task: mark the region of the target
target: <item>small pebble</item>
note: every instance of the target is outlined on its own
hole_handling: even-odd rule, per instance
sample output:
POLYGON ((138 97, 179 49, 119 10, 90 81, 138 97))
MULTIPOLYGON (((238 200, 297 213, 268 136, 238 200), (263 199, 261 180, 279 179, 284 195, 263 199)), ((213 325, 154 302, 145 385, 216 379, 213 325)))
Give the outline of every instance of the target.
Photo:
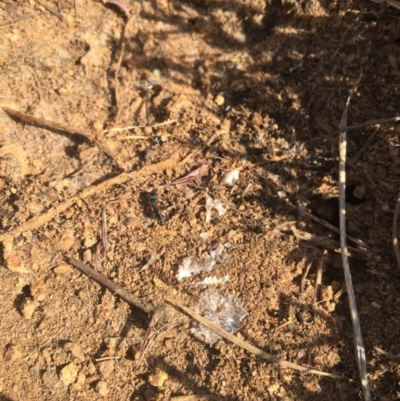
POLYGON ((39 301, 35 300, 26 299, 24 303, 22 304, 21 308, 21 312, 24 318, 28 319, 28 320, 32 319, 33 314, 36 308, 40 305, 39 301))
POLYGON ((67 386, 71 384, 76 380, 78 373, 78 366, 71 362, 62 368, 60 372, 60 379, 63 384, 67 386))
POLYGON ((104 397, 108 395, 109 391, 107 383, 104 381, 99 381, 96 385, 95 389, 99 394, 100 395, 104 397))
POLYGON ((149 383, 156 387, 161 388, 163 387, 165 382, 168 378, 169 377, 167 373, 164 371, 158 368, 157 367, 151 375, 149 375, 149 383))
POLYGON ((218 94, 215 99, 215 103, 219 106, 222 106, 224 104, 225 100, 224 96, 223 96, 220 94, 218 94))
POLYGON ((63 263, 53 269, 53 272, 57 275, 61 275, 72 272, 73 269, 67 264, 63 263))
POLYGON ((28 271, 25 266, 22 256, 17 252, 13 252, 10 256, 6 261, 6 265, 7 269, 13 272, 18 273, 27 273, 28 271))

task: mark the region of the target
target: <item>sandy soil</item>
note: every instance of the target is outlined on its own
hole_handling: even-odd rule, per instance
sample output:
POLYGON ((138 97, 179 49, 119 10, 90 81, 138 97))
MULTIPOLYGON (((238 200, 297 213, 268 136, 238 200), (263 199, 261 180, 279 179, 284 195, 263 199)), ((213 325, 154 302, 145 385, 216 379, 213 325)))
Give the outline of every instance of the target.
MULTIPOLYGON (((87 0, 0 0, 0 104, 23 115, 0 111, 0 400, 9 400, 259 400, 361 400, 348 304, 336 233, 300 214, 300 207, 338 227, 338 127, 347 96, 354 82, 363 74, 349 108, 348 125, 395 116, 400 106, 399 11, 370 1, 190 0, 117 0, 107 3, 87 0), (211 286, 195 285, 208 276, 230 278, 229 282, 217 285, 218 290, 236 296, 248 313, 237 332, 238 337, 279 357, 312 368, 344 376, 343 380, 304 374, 269 363, 222 339, 212 346, 190 335, 191 319, 168 308, 167 319, 142 355, 151 316, 131 306, 66 262, 68 257, 83 261, 155 308, 168 294, 194 309, 201 294, 211 286), (178 281, 176 275, 184 258, 206 256, 221 243, 227 260, 216 264, 214 270, 178 281), (311 266, 304 283, 304 303, 315 311, 315 322, 302 321, 301 281, 307 266, 311 266), (218 199, 227 211, 221 216, 213 209, 209 223, 206 219, 206 198, 218 199), (240 179, 231 187, 222 184, 225 173, 238 169, 240 179), (170 184, 194 171, 181 185, 170 184)), ((349 234, 367 243, 365 248, 349 241, 355 249, 350 261, 366 349, 373 400, 400 400, 400 274, 393 252, 391 230, 400 174, 399 158, 400 126, 393 122, 348 130, 347 220, 349 234)))

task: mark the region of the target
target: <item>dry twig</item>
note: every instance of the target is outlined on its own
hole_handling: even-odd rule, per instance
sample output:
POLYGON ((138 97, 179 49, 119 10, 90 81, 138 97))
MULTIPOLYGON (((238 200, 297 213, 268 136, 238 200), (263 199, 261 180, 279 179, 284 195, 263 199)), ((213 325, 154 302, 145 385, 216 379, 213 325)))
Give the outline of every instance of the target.
POLYGON ((365 141, 357 153, 352 159, 348 160, 348 164, 349 164, 354 167, 357 163, 359 159, 362 155, 371 142, 374 137, 379 130, 379 127, 375 129, 373 133, 369 135, 369 136, 365 141))
POLYGON ((202 395, 195 395, 179 396, 171 398, 171 401, 205 401, 209 400, 218 401, 222 400, 222 398, 218 396, 210 394, 204 395, 206 394, 202 395))
POLYGON ((398 242, 397 233, 398 223, 398 219, 400 208, 400 191, 397 196, 397 199, 393 217, 392 234, 392 242, 396 259, 398 265, 400 268, 400 252, 398 242))
MULTIPOLYGON (((290 368, 305 373, 334 378, 337 379, 345 379, 344 377, 317 370, 293 363, 265 352, 257 348, 226 331, 217 325, 176 301, 166 297, 165 301, 177 310, 190 316, 217 334, 251 353, 277 365, 286 368, 290 368)), ((93 279, 118 295, 128 303, 148 313, 159 310, 162 311, 162 307, 156 308, 152 307, 149 303, 138 298, 131 294, 119 285, 115 283, 102 274, 95 271, 81 262, 68 257, 68 261, 89 277, 93 279)))
MULTIPOLYGON (((326 221, 313 215, 302 207, 298 207, 297 209, 300 215, 301 215, 317 222, 333 231, 333 232, 340 233, 340 230, 326 221)), ((368 247, 366 243, 363 241, 346 234, 346 237, 353 242, 363 247, 368 247)), ((293 206, 292 205, 288 203, 289 206, 293 206)), ((293 208, 297 208, 294 205, 293 208)))
MULTIPOLYGON (((112 128, 108 130, 103 131, 104 133, 113 132, 127 131, 128 130, 143 128, 156 128, 167 125, 172 124, 177 122, 179 120, 167 120, 165 121, 160 123, 156 123, 151 125, 141 125, 122 127, 118 127, 112 128)), ((149 139, 149 137, 147 136, 137 136, 140 138, 144 138, 149 139)))
POLYGON ((97 138, 93 135, 84 131, 70 127, 61 123, 56 122, 32 116, 32 115, 24 113, 18 111, 2 105, 3 110, 10 116, 15 119, 20 120, 32 125, 45 128, 54 132, 63 132, 70 135, 77 135, 81 136, 85 138, 90 142, 95 145, 109 156, 116 164, 121 170, 125 170, 125 164, 120 160, 119 156, 114 153, 107 144, 97 138))
POLYGON ((340 123, 339 127, 340 131, 339 138, 339 203, 340 235, 340 239, 342 254, 342 260, 347 290, 353 328, 355 345, 355 351, 358 368, 365 400, 372 401, 367 373, 366 358, 362 335, 355 297, 353 288, 348 256, 349 256, 346 240, 346 205, 345 200, 346 178, 345 163, 346 165, 347 140, 346 135, 347 113, 351 97, 361 79, 361 74, 358 80, 352 89, 347 99, 340 123))
POLYGON ((398 116, 393 117, 384 119, 380 119, 368 121, 367 122, 344 127, 342 128, 346 131, 369 126, 381 124, 386 123, 395 122, 400 121, 400 117, 398 116))
MULTIPOLYGON (((325 237, 314 235, 305 231, 299 230, 292 224, 289 229, 292 231, 293 235, 300 239, 307 241, 315 245, 323 247, 329 249, 331 249, 338 253, 342 253, 339 242, 325 237)), ((366 258, 367 254, 364 250, 348 247, 347 248, 348 255, 355 258, 364 259, 366 258)))
POLYGON ((118 295, 125 301, 129 304, 134 306, 140 309, 146 313, 151 313, 155 308, 147 302, 133 295, 122 287, 106 277, 106 276, 99 272, 98 272, 79 261, 72 258, 68 258, 69 263, 70 263, 77 268, 83 273, 89 277, 118 295))
POLYGON ((375 3, 382 4, 382 3, 397 9, 400 10, 400 2, 395 0, 369 0, 372 1, 375 3))
POLYGON ((107 220, 106 209, 104 205, 102 211, 102 216, 101 233, 101 237, 103 245, 104 251, 105 252, 107 252, 109 248, 108 236, 107 227, 107 220))
POLYGON ((130 24, 133 22, 135 15, 132 15, 127 21, 125 25, 121 35, 120 48, 120 52, 116 67, 114 78, 114 93, 115 97, 116 113, 114 123, 116 126, 118 123, 120 112, 121 111, 119 95, 119 73, 122 61, 125 53, 126 43, 126 37, 130 24))
POLYGON ((130 172, 126 172, 122 173, 117 176, 96 185, 91 186, 85 189, 80 193, 64 201, 40 215, 33 218, 20 226, 0 235, 0 242, 10 240, 24 232, 36 229, 47 223, 53 218, 66 210, 74 204, 80 199, 86 198, 90 196, 95 195, 110 188, 115 185, 120 185, 128 181, 133 178, 146 177, 155 172, 159 172, 168 169, 179 166, 183 162, 178 162, 179 154, 179 150, 175 151, 169 159, 160 162, 152 165, 146 166, 141 169, 130 172))
POLYGON ((61 11, 62 10, 58 10, 55 8, 51 7, 44 2, 45 1, 40 0, 36 0, 39 4, 40 5, 46 9, 48 11, 57 17, 63 22, 64 20, 64 16, 61 11))
POLYGON ((313 374, 339 379, 344 379, 344 377, 317 370, 293 363, 277 357, 247 343, 236 336, 224 330, 220 327, 192 310, 178 303, 174 300, 168 298, 164 299, 173 307, 184 312, 217 334, 238 346, 246 350, 250 353, 284 368, 290 368, 305 373, 313 374))

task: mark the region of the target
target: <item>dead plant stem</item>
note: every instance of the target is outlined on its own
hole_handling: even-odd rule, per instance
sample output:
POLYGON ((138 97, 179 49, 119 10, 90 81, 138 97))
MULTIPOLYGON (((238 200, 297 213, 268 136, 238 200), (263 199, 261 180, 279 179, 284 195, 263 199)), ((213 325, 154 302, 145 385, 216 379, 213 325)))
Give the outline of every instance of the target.
POLYGON ((372 401, 367 373, 365 347, 364 346, 359 317, 356 304, 349 263, 348 252, 346 241, 346 204, 345 200, 346 178, 346 173, 345 169, 346 165, 347 140, 346 129, 348 109, 351 97, 361 79, 361 74, 358 80, 352 89, 347 99, 340 123, 339 127, 340 131, 339 138, 339 208, 340 230, 340 239, 342 254, 342 260, 347 290, 354 337, 355 353, 365 401, 372 401))
POLYGON ((400 208, 400 191, 398 194, 393 217, 392 234, 392 241, 395 255, 398 266, 400 267, 400 252, 399 248, 397 235, 398 225, 398 219, 400 208))

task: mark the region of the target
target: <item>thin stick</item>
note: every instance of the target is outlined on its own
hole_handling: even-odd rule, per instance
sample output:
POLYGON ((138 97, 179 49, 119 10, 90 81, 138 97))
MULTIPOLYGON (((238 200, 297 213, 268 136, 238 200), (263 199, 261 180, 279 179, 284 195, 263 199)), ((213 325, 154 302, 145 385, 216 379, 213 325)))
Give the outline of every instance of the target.
POLYGON ((316 305, 318 300, 318 297, 320 293, 320 289, 322 281, 322 277, 323 269, 324 262, 320 259, 317 259, 316 266, 316 271, 315 288, 314 305, 316 305))
POLYGON ((122 141, 125 140, 136 139, 140 139, 147 140, 151 138, 147 136, 135 135, 129 135, 131 136, 127 136, 122 138, 117 138, 122 141))
POLYGON ((354 336, 354 341, 356 358, 360 377, 365 401, 372 401, 367 373, 366 358, 359 318, 352 282, 348 256, 348 250, 346 242, 346 204, 345 200, 346 178, 345 166, 346 162, 347 140, 346 136, 347 113, 351 97, 361 79, 361 75, 352 89, 347 99, 340 123, 339 127, 340 131, 339 138, 339 199, 340 239, 342 254, 342 260, 347 290, 354 336))
POLYGON ((216 395, 211 395, 206 394, 208 395, 193 395, 181 396, 173 397, 169 400, 174 401, 204 401, 209 400, 218 401, 222 401, 222 398, 216 395))
POLYGON ((122 358, 119 356, 110 356, 108 357, 96 358, 95 360, 96 362, 100 362, 110 360, 118 360, 122 358))
POLYGON ((301 278, 300 290, 300 294, 299 298, 300 304, 304 305, 305 303, 304 294, 304 290, 306 279, 307 276, 312 265, 312 262, 309 262, 306 267, 304 272, 301 278))
MULTIPOLYGON (((120 127, 112 128, 108 130, 103 131, 104 133, 111 132, 116 132, 129 130, 143 128, 156 128, 167 125, 172 124, 177 122, 178 120, 174 119, 176 120, 167 120, 163 122, 154 124, 152 125, 140 125, 124 127, 120 127)), ((149 137, 144 137, 147 138, 149 137)))
POLYGON ((94 135, 68 126, 61 123, 56 122, 49 120, 42 119, 29 114, 23 113, 18 111, 2 105, 3 110, 13 118, 24 121, 29 124, 32 125, 45 128, 54 132, 60 131, 66 133, 70 135, 77 135, 82 136, 90 142, 95 145, 109 156, 116 164, 122 171, 126 169, 124 164, 116 154, 111 150, 107 144, 102 141, 99 141, 94 135))
POLYGON ((370 126, 380 124, 394 122, 400 121, 400 116, 394 116, 394 117, 383 119, 371 120, 364 123, 357 124, 349 126, 342 127, 342 129, 346 131, 370 126))
POLYGON ((41 0, 37 0, 38 3, 48 11, 59 18, 63 23, 64 19, 64 15, 61 12, 54 8, 49 6, 44 2, 41 0))
POLYGON ((112 291, 129 304, 134 306, 140 309, 146 313, 150 313, 155 309, 149 303, 135 296, 111 280, 101 273, 94 270, 83 263, 79 261, 72 258, 68 258, 69 263, 80 270, 83 273, 95 281, 112 291))
MULTIPOLYGON (((345 379, 344 377, 317 370, 293 363, 277 357, 263 351, 238 338, 195 312, 174 300, 165 297, 166 302, 182 313, 182 311, 222 337, 245 349, 254 355, 258 356, 282 367, 294 369, 306 373, 313 374, 340 379, 345 379)), ((160 308, 155 309, 146 302, 136 297, 101 273, 95 271, 81 262, 68 257, 69 262, 76 267, 90 278, 96 281, 121 297, 124 301, 141 309, 147 313, 154 311, 160 311, 160 308)))
POLYGON ((126 35, 129 27, 133 20, 134 20, 135 14, 129 18, 124 26, 123 31, 121 35, 120 50, 120 54, 117 63, 114 80, 115 101, 116 105, 116 113, 114 123, 117 126, 121 109, 120 105, 119 94, 119 74, 122 61, 125 53, 126 41, 126 35))
POLYGON ((363 144, 362 146, 353 158, 353 159, 348 160, 348 162, 351 166, 355 166, 357 163, 359 159, 369 145, 373 138, 379 130, 379 127, 375 129, 375 130, 367 139, 363 144))
MULTIPOLYGON (((328 238, 315 235, 298 229, 293 225, 289 227, 295 237, 303 240, 308 241, 313 244, 319 246, 329 249, 331 249, 338 253, 342 253, 339 242, 328 238)), ((348 247, 347 250, 350 257, 365 259, 367 255, 365 251, 361 249, 354 248, 348 247)))
POLYGON ((393 7, 399 10, 400 10, 400 2, 395 0, 369 0, 371 1, 375 2, 373 3, 381 4, 383 3, 393 7))
POLYGON ((400 354, 394 355, 388 352, 387 352, 376 346, 375 345, 374 349, 376 352, 389 358, 390 359, 397 361, 399 361, 400 359, 400 354))
POLYGON ((2 109, 13 118, 24 121, 29 124, 32 125, 45 128, 51 130, 56 130, 64 132, 71 135, 78 135, 82 136, 91 141, 92 141, 92 135, 88 133, 60 123, 36 117, 32 115, 17 111, 8 107, 1 105, 2 109))
MULTIPOLYGON (((307 217, 317 222, 333 231, 340 234, 340 230, 326 221, 313 215, 302 207, 297 207, 298 211, 302 216, 307 217)), ((368 247, 368 245, 363 241, 346 234, 346 237, 353 242, 359 245, 364 247, 368 247)), ((296 208, 295 206, 292 207, 296 208)), ((290 206, 292 206, 291 203, 290 206)))
MULTIPOLYGON (((30 18, 35 18, 40 16, 44 14, 46 12, 40 12, 36 14, 30 14, 19 17, 9 20, 4 21, 0 21, 0 27, 8 26, 30 18)), ((61 7, 61 10, 70 9, 74 6, 68 5, 66 5, 61 7)))
POLYGON ((102 218, 101 233, 101 237, 103 245, 104 251, 107 252, 109 248, 108 238, 107 227, 107 219, 106 210, 105 206, 103 206, 102 213, 102 218))
POLYGON ((265 352, 262 350, 240 339, 234 335, 224 330, 220 327, 192 310, 178 303, 174 300, 167 298, 164 300, 176 309, 184 312, 217 334, 254 355, 258 356, 275 364, 285 368, 289 368, 306 373, 329 377, 339 379, 344 379, 344 377, 337 375, 317 370, 293 363, 265 352))
POLYGON ((400 253, 397 236, 398 223, 398 219, 400 208, 400 191, 398 194, 393 217, 392 236, 392 241, 395 255, 398 266, 400 267, 400 253))
POLYGON ((0 21, 0 27, 8 26, 30 18, 34 18, 39 16, 43 13, 38 13, 40 14, 31 14, 15 18, 10 20, 0 21))
POLYGON ((293 321, 292 320, 288 320, 288 321, 271 330, 272 334, 273 333, 277 332, 281 330, 287 326, 293 323, 293 321))
POLYGON ((64 201, 40 215, 29 220, 20 226, 0 235, 0 242, 10 240, 24 232, 36 229, 47 223, 56 216, 69 208, 79 200, 94 195, 98 195, 99 193, 108 189, 115 185, 120 185, 135 177, 146 177, 150 174, 181 165, 182 161, 178 163, 179 154, 179 150, 175 151, 169 159, 152 165, 146 166, 144 168, 130 172, 126 172, 122 173, 117 176, 96 185, 91 186, 85 189, 80 193, 64 201))

